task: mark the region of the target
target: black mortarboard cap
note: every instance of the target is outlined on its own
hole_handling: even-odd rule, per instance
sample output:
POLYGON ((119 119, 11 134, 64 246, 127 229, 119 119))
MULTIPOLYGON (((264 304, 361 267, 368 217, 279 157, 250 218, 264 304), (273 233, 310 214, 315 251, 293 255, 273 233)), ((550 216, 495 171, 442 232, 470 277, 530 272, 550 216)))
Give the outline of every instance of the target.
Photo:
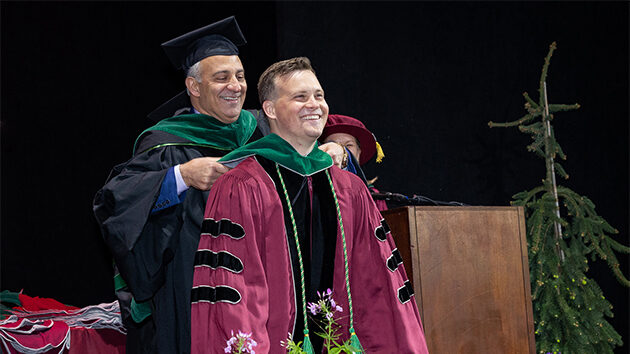
POLYGON ((234 16, 232 16, 195 30, 163 43, 162 46, 170 60, 177 69, 182 69, 186 72, 192 65, 205 58, 217 55, 239 55, 237 47, 247 43, 240 29, 234 16))

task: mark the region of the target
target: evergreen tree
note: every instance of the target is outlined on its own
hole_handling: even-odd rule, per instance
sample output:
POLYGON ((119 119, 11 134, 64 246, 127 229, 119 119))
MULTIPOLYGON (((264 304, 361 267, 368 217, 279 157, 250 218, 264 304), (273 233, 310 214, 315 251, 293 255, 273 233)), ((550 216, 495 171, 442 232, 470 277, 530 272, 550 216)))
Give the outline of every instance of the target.
POLYGON ((613 316, 612 307, 595 281, 586 275, 589 268, 589 255, 592 262, 598 259, 606 261, 619 282, 630 287, 630 282, 620 269, 615 252, 630 253, 630 248, 614 240, 610 235, 619 233, 596 213, 594 202, 568 188, 556 184, 556 174, 568 180, 568 175, 555 158, 567 159, 555 137, 551 122, 554 117, 553 113, 578 109, 580 105, 547 104, 546 77, 551 57, 557 46, 554 41, 545 59, 540 80, 538 103, 531 99, 528 94, 524 92, 526 115, 515 121, 507 123, 488 122, 490 127, 518 127, 520 131, 531 135, 533 142, 526 148, 546 160, 546 176, 541 186, 514 195, 512 204, 524 206, 526 221, 536 343, 538 353, 612 353, 615 346, 622 346, 621 337, 605 318, 613 316))

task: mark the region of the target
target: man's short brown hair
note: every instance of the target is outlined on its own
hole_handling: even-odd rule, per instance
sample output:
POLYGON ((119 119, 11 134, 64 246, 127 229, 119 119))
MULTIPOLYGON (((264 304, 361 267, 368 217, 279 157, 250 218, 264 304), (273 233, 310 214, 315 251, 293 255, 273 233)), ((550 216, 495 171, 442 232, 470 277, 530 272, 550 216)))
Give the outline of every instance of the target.
POLYGON ((276 79, 298 71, 311 71, 314 75, 315 73, 310 61, 307 57, 296 57, 294 58, 280 61, 273 64, 265 70, 259 79, 257 87, 258 90, 259 100, 262 105, 265 101, 274 99, 276 85, 276 79))

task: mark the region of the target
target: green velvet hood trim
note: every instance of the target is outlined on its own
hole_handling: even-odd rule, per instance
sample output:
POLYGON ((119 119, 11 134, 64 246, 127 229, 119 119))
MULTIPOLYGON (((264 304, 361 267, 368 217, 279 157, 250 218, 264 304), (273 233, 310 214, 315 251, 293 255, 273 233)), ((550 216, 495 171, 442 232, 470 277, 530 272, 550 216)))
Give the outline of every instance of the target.
POLYGON ((333 166, 332 158, 326 153, 316 147, 306 156, 302 156, 286 141, 279 136, 272 133, 256 141, 241 147, 229 153, 219 160, 221 162, 231 162, 243 159, 250 156, 257 155, 269 159, 294 172, 304 176, 309 176, 333 166))
POLYGON ((245 144, 250 138, 254 132, 257 125, 255 117, 248 111, 242 110, 237 120, 229 125, 221 122, 215 118, 204 114, 188 114, 176 116, 164 119, 141 133, 134 144, 134 155, 136 152, 136 147, 140 138, 148 131, 160 130, 189 140, 195 144, 200 145, 207 146, 223 150, 232 150, 245 144))
MULTIPOLYGON (((152 314, 152 311, 149 300, 142 302, 136 302, 135 298, 132 297, 132 301, 130 307, 130 311, 132 319, 137 323, 141 323, 141 322, 152 314)), ((127 284, 120 274, 115 274, 114 279, 115 291, 118 291, 122 289, 127 287, 127 284)))

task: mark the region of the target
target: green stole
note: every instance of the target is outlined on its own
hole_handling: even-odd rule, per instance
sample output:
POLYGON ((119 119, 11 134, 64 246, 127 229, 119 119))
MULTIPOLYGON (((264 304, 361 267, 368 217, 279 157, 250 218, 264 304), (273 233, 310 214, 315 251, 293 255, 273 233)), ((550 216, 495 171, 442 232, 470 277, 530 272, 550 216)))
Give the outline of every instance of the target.
POLYGON ((185 114, 163 119, 155 125, 145 130, 139 135, 134 144, 134 155, 140 138, 147 132, 157 130, 166 132, 191 141, 191 143, 166 143, 157 145, 150 148, 151 149, 163 146, 172 145, 192 145, 210 147, 222 150, 233 150, 245 144, 251 137, 257 125, 255 117, 248 111, 242 110, 238 118, 235 122, 229 124, 223 123, 213 117, 203 114, 185 114))
POLYGON ((240 147, 222 157, 219 161, 226 163, 233 162, 244 159, 249 156, 258 155, 266 158, 294 172, 304 176, 309 176, 333 166, 332 158, 326 153, 322 151, 315 146, 311 152, 305 156, 300 155, 290 144, 279 136, 272 133, 256 141, 240 147))

